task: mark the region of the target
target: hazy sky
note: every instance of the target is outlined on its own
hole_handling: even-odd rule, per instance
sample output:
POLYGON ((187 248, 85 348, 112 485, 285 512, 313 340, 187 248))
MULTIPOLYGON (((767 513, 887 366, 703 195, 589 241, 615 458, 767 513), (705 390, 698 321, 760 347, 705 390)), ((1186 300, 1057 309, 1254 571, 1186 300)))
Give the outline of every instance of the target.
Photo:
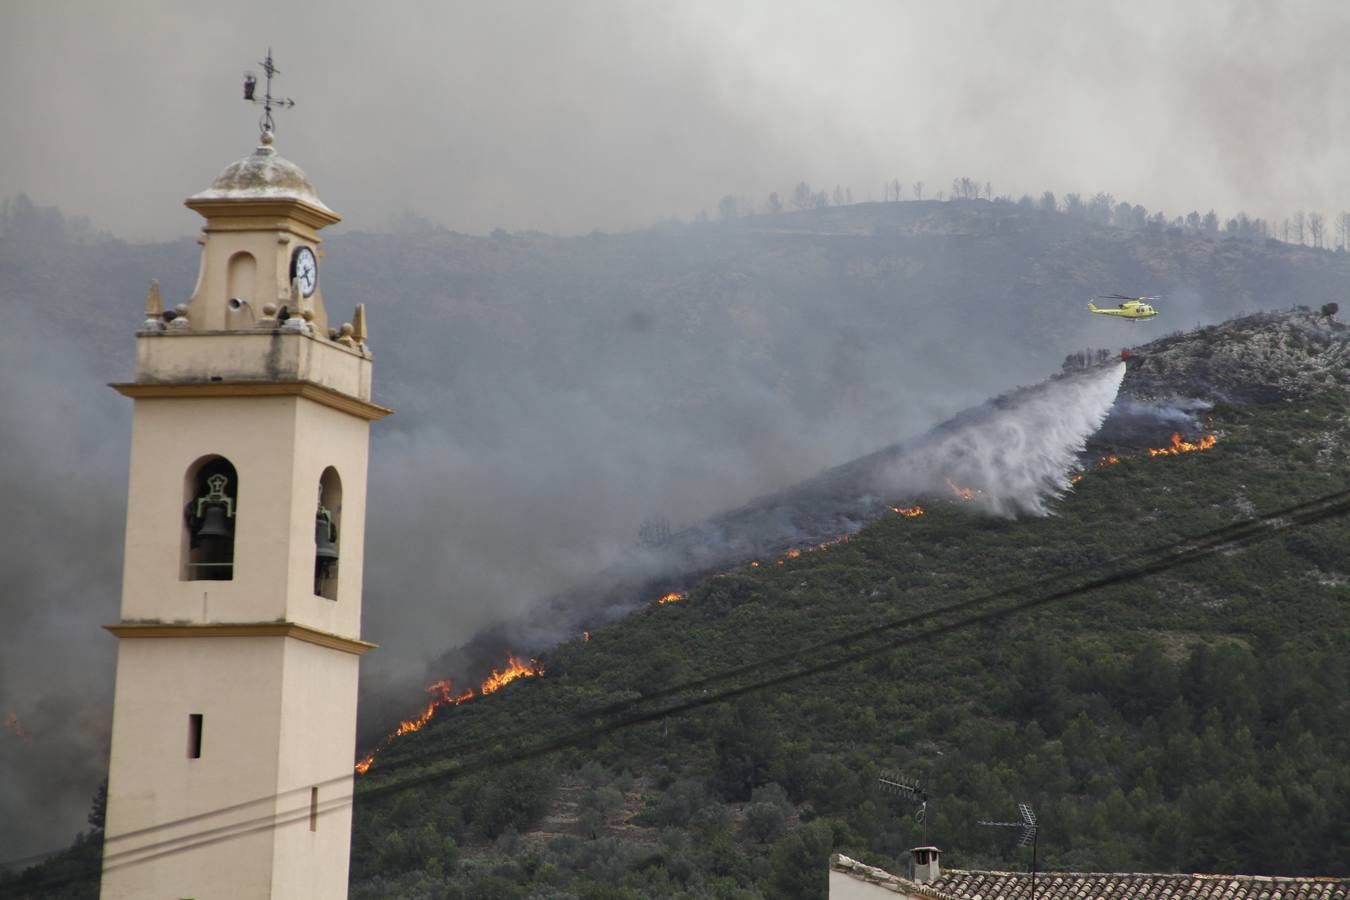
MULTIPOLYGON (((21 191, 129 239, 191 236, 201 221, 180 203, 256 144, 258 111, 241 101, 241 78, 272 46, 282 73, 275 90, 300 104, 277 114, 279 151, 302 165, 350 228, 381 229, 408 210, 456 229, 613 230, 715 209, 719 196, 788 193, 799 180, 879 197, 883 179, 945 190, 955 175, 991 181, 997 193, 1103 191, 1177 215, 1194 208, 1280 217, 1296 209, 1350 210, 1350 166, 1342 149, 1350 135, 1350 3, 1064 2, 625 2, 339 3, 0 0, 0 199, 21 191)), ((714 280, 711 299, 759 326, 708 331, 719 391, 707 422, 651 421, 648 400, 670 386, 646 355, 682 339, 675 309, 646 328, 574 333, 604 342, 616 370, 550 383, 486 345, 441 376, 420 422, 410 409, 376 432, 367 633, 386 645, 364 668, 394 667, 465 640, 486 616, 523 609, 547 587, 594 571, 622 551, 649 509, 670 510, 676 526, 908 435, 1006 380, 966 345, 961 356, 935 336, 926 351, 941 358, 926 381, 911 377, 929 366, 809 312, 834 308, 802 300, 815 286, 789 291, 800 318, 776 325, 783 299, 714 280), (751 376, 765 368, 741 338, 749 335, 803 372, 801 394, 751 376), (817 404, 859 388, 865 416, 846 403, 817 404), (464 408, 481 416, 477 431, 459 428, 464 408)), ((114 617, 120 547, 106 535, 122 519, 130 407, 100 385, 99 355, 35 313, 38 298, 18 295, 0 338, 0 358, 30 378, 0 380, 0 436, 21 526, 0 544, 15 626, 0 644, 0 695, 14 699, 32 739, 12 734, 0 747, 0 796, 0 839, 11 856, 62 844, 80 827, 104 757, 113 642, 95 626, 114 617)), ((477 297, 464 278, 454 315, 525 316, 544 292, 477 297)), ((124 307, 126 362, 140 307, 133 292, 124 307)), ((621 323, 627 297, 616 295, 591 306, 621 323)), ((942 319, 924 322, 929 335, 949 334, 942 319)), ((559 340, 558 360, 578 349, 559 340)))
POLYGON ((21 191, 124 236, 163 238, 194 232, 198 220, 178 204, 255 144, 257 111, 241 101, 240 80, 271 44, 282 72, 275 88, 300 104, 278 115, 278 149, 306 169, 326 201, 358 228, 382 228, 406 210, 463 231, 534 228, 569 233, 637 226, 714 207, 724 193, 761 200, 804 179, 816 187, 850 186, 857 200, 880 194, 882 180, 924 181, 929 195, 961 174, 993 183, 996 193, 1102 191, 1175 214, 1195 208, 1279 217, 1301 207, 1331 212, 1350 207, 1350 170, 1344 149, 1350 134, 1350 4, 1342 2, 858 2, 503 2, 461 3, 89 2, 0 0, 0 77, 8 88, 0 112, 0 197, 21 191))

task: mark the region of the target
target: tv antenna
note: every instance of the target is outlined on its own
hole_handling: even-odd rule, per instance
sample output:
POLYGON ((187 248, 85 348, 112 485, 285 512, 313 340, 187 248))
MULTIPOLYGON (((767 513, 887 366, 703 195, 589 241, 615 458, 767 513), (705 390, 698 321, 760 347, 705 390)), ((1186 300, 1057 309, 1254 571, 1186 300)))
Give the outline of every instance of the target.
POLYGON ((919 780, 896 773, 882 773, 878 780, 882 791, 903 796, 915 802, 918 806, 913 814, 914 821, 922 826, 924 843, 927 843, 927 809, 928 793, 919 780))
POLYGON ((978 824, 991 827, 1012 828, 1020 829, 1020 833, 1017 843, 1018 847, 1032 846, 1031 887, 1030 898, 1035 900, 1036 892, 1037 848, 1039 825, 1031 805, 1025 802, 1019 802, 1018 807, 1020 822, 979 821, 978 824))
MULTIPOLYGON (((275 125, 272 115, 273 106, 287 109, 295 107, 294 99, 273 97, 271 91, 272 77, 281 72, 274 64, 270 46, 265 60, 259 63, 266 75, 265 92, 262 98, 255 97, 257 78, 251 71, 245 73, 243 88, 245 101, 255 104, 263 104, 264 111, 259 124, 265 138, 269 138, 274 133, 275 125)), ((263 142, 270 143, 270 139, 263 142)))

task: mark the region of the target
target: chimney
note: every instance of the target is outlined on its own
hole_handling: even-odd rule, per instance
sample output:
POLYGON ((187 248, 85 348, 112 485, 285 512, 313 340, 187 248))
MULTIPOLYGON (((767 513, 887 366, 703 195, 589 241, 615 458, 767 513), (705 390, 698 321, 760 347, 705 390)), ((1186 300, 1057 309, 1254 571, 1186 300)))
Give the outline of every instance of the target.
POLYGON ((931 846, 914 847, 910 851, 912 858, 912 880, 920 884, 930 883, 938 879, 941 874, 939 859, 941 851, 937 847, 931 846))

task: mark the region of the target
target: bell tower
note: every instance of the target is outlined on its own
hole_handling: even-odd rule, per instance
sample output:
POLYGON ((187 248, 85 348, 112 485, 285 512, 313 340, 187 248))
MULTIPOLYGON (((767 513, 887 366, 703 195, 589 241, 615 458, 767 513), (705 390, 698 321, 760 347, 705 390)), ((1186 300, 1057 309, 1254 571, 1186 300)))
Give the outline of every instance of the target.
POLYGON ((391 411, 371 402, 371 367, 363 306, 358 305, 350 321, 331 329, 320 286, 320 229, 340 220, 318 197, 302 169, 278 155, 273 145, 269 51, 267 110, 260 145, 185 203, 204 217, 200 273, 190 299, 167 310, 153 282, 138 335, 134 381, 113 386, 134 402, 121 620, 107 629, 119 639, 102 882, 103 898, 321 898, 346 897, 359 656, 374 646, 359 639, 369 425, 391 411))

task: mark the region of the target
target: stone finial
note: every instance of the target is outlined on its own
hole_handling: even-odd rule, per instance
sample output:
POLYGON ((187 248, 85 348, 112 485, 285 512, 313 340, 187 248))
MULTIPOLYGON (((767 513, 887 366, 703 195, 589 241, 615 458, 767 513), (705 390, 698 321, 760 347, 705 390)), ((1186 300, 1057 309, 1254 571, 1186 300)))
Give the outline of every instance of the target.
POLYGON ((336 338, 337 342, 347 347, 355 349, 358 345, 353 336, 354 330, 354 326, 350 323, 343 323, 340 328, 338 337, 336 338))
POLYGON ((289 310, 289 316, 282 327, 287 331, 310 332, 309 320, 313 318, 313 312, 308 306, 307 300, 303 295, 299 279, 295 277, 291 283, 291 298, 293 305, 289 310))
POLYGON ((176 330, 187 330, 191 327, 189 316, 189 306, 186 304, 179 304, 174 308, 175 316, 169 323, 169 327, 176 330))
POLYGON ((144 312, 145 318, 141 331, 146 332, 158 332, 164 329, 162 298, 158 280, 152 280, 149 285, 144 312))
POLYGON ((352 322, 353 329, 352 337, 357 344, 364 346, 368 338, 368 333, 364 303, 360 303, 356 306, 352 322))
POLYGON ((147 295, 145 313, 146 317, 158 320, 161 316, 163 311, 161 292, 159 283, 157 279, 153 279, 150 283, 147 295))
POLYGON ((303 313, 310 308, 310 300, 305 296, 301 282, 298 276, 292 279, 291 286, 292 299, 294 307, 293 313, 303 316, 303 313))

